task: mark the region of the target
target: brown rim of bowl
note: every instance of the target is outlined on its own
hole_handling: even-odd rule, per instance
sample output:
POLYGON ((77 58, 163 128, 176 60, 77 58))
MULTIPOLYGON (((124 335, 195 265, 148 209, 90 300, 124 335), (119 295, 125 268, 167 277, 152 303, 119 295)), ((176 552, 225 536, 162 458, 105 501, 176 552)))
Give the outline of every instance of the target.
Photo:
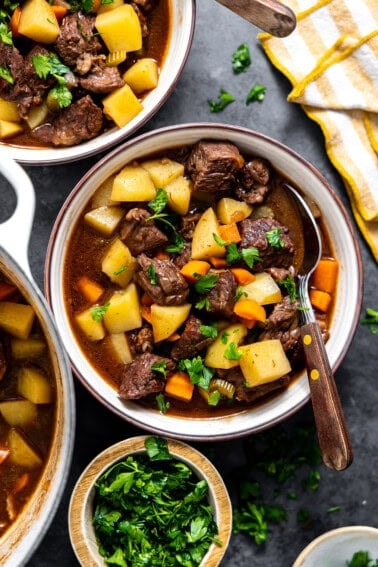
MULTIPOLYGON (((207 129, 212 132, 222 133, 227 139, 227 132, 240 133, 260 139, 279 148, 297 160, 317 178, 331 195, 344 219, 352 238, 357 262, 358 276, 358 291, 357 304, 352 325, 342 350, 332 366, 334 372, 338 369, 347 352, 352 341, 358 325, 363 295, 363 267, 361 253, 358 243, 356 231, 348 214, 340 198, 319 170, 294 150, 267 135, 239 126, 217 123, 198 122, 182 124, 164 127, 145 133, 125 142, 100 159, 97 163, 88 170, 68 195, 59 212, 51 232, 50 239, 47 247, 44 277, 44 285, 45 293, 48 303, 52 304, 50 280, 51 261, 52 251, 58 230, 62 221, 71 202, 93 173, 98 171, 105 164, 118 154, 135 145, 161 134, 185 130, 190 131, 200 129, 207 129)), ((157 433, 155 429, 148 427, 119 411, 106 400, 101 397, 84 378, 71 360, 72 369, 85 388, 101 403, 115 414, 137 426, 158 434, 169 437, 175 437, 174 433, 162 429, 157 433)), ((304 399, 287 411, 285 418, 292 416, 310 400, 310 393, 304 399)), ((268 424, 264 424, 253 429, 254 433, 264 430, 281 422, 283 417, 275 417, 268 424)), ((217 440, 221 441, 232 438, 244 437, 252 432, 244 430, 235 434, 217 436, 217 440)), ((207 441, 215 439, 211 435, 198 437, 188 435, 186 439, 196 441, 207 441)))
MULTIPOLYGON (((94 481, 112 464, 133 453, 138 454, 145 453, 144 441, 149 436, 137 436, 119 442, 107 448, 94 458, 84 470, 76 483, 71 496, 68 514, 70 539, 77 558, 82 565, 103 566, 106 562, 98 563, 95 556, 91 553, 91 548, 98 549, 94 537, 94 533, 89 526, 91 516, 88 509, 92 505, 94 481), (93 539, 88 537, 88 531, 93 535, 93 539)), ((184 462, 193 469, 196 475, 204 478, 208 481, 210 499, 215 510, 215 517, 219 530, 218 537, 224 545, 220 546, 213 543, 201 563, 199 567, 218 567, 230 541, 232 526, 232 507, 228 492, 221 475, 210 461, 200 452, 184 442, 176 440, 167 439, 169 450, 173 457, 184 462)))

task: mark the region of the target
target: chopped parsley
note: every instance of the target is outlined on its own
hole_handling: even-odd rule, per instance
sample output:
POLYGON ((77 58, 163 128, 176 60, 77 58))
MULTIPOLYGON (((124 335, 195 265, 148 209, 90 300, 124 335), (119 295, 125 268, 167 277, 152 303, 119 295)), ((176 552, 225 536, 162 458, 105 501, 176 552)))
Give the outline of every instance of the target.
POLYGON ((156 214, 158 214, 162 212, 165 208, 167 204, 168 200, 168 194, 165 189, 161 188, 157 188, 156 194, 155 198, 148 202, 148 207, 156 214))
POLYGON ((371 308, 366 308, 366 317, 359 322, 362 324, 368 325, 369 329, 372 334, 378 334, 378 311, 374 310, 371 308))
POLYGON ((346 562, 347 567, 378 567, 378 558, 374 560, 371 558, 369 552, 361 550, 354 553, 351 560, 346 562))
POLYGON ((236 294, 235 292, 234 302, 236 303, 240 298, 244 296, 247 297, 248 295, 243 289, 243 287, 239 285, 238 287, 237 285, 236 294))
POLYGON ((227 243, 228 242, 224 240, 217 235, 218 234, 213 233, 213 235, 212 235, 215 242, 220 246, 225 246, 227 243))
POLYGON ((211 289, 213 289, 217 282, 219 278, 219 274, 207 274, 202 276, 195 282, 194 287, 195 291, 200 294, 204 294, 208 293, 211 289))
POLYGON ((154 362, 151 366, 151 370, 163 374, 164 377, 166 377, 166 361, 162 360, 154 362))
POLYGON ((211 112, 220 112, 227 106, 231 103, 235 101, 235 98, 229 93, 225 90, 224 89, 220 89, 220 93, 218 96, 218 100, 216 101, 212 100, 208 100, 209 107, 211 112))
POLYGON ((203 336, 207 338, 216 338, 218 334, 218 332, 216 326, 210 325, 200 325, 199 328, 200 331, 203 336))
POLYGON ((258 249, 254 247, 248 248, 243 248, 239 251, 235 243, 232 243, 227 246, 226 255, 226 260, 228 264, 232 264, 240 261, 244 261, 251 270, 255 263, 261 260, 258 249))
POLYGON ((204 309, 207 311, 209 311, 211 307, 209 299, 207 297, 203 297, 195 304, 195 308, 200 310, 204 309))
POLYGON ((158 279, 154 265, 151 262, 147 268, 147 273, 150 281, 152 285, 158 285, 159 282, 158 279))
POLYGON ((188 372, 190 379, 193 384, 197 385, 206 390, 208 390, 210 381, 214 374, 215 370, 206 366, 200 355, 192 359, 183 359, 179 361, 178 368, 181 371, 188 372))
POLYGON ((272 247, 277 248, 281 248, 285 246, 285 242, 283 240, 281 236, 282 228, 278 227, 267 231, 265 234, 267 241, 272 247))
POLYGON ((171 253, 178 253, 182 252, 185 246, 185 240, 183 236, 177 233, 176 233, 173 238, 173 242, 166 247, 166 252, 171 253))
POLYGON ((14 84, 14 79, 9 70, 6 66, 0 66, 0 78, 6 80, 8 83, 13 84, 14 84))
POLYGON ((170 407, 170 402, 166 400, 163 394, 161 393, 159 393, 156 397, 156 402, 159 412, 163 414, 167 413, 170 407))
POLYGON ((222 331, 221 336, 221 343, 225 345, 226 345, 228 341, 229 333, 225 331, 222 331))
POLYGON ((292 303, 296 300, 298 296, 297 287, 294 279, 292 275, 288 275, 285 279, 281 280, 278 281, 278 284, 286 290, 292 303))
POLYGON ((229 360, 240 360, 240 359, 242 355, 242 351, 239 350, 234 342, 230 342, 224 352, 224 357, 229 360))
POLYGON ((232 55, 232 66, 234 73, 239 74, 237 73, 245 72, 251 64, 251 59, 250 54, 249 47, 247 43, 243 43, 236 49, 232 55))
POLYGON ((104 316, 110 305, 110 302, 106 302, 104 305, 96 306, 92 307, 90 311, 91 316, 93 320, 97 322, 101 322, 104 316))
POLYGON ((246 104, 248 105, 253 102, 257 101, 258 102, 262 102, 265 96, 266 91, 266 87, 262 85, 258 84, 257 84, 250 90, 246 98, 246 104))
POLYGON ((0 21, 0 41, 6 45, 8 45, 12 46, 13 44, 12 34, 6 22, 4 21, 0 21))
POLYGON ((64 76, 66 73, 70 72, 70 68, 61 62, 56 54, 38 54, 32 57, 32 62, 37 75, 42 79, 46 79, 50 75, 54 77, 58 84, 50 90, 48 96, 55 101, 60 108, 68 107, 72 101, 72 94, 67 86, 67 82, 64 76))
POLYGON ((120 275, 121 274, 126 271, 127 271, 128 267, 128 266, 124 265, 126 266, 123 266, 113 272, 113 275, 116 276, 120 275))

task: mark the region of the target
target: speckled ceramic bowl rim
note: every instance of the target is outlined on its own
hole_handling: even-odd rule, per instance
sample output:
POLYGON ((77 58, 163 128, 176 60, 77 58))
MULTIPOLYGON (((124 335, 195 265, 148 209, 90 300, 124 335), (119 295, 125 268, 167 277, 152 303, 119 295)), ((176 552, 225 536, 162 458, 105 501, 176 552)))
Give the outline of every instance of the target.
MULTIPOLYGON (((121 441, 107 448, 94 458, 82 473, 76 483, 71 496, 68 515, 70 539, 78 561, 85 567, 89 565, 100 567, 106 565, 99 554, 92 522, 94 493, 94 483, 112 464, 119 461, 132 454, 139 455, 146 453, 144 443, 147 436, 138 436, 121 441)), ((232 524, 232 508, 227 489, 220 474, 211 462, 202 453, 183 442, 167 439, 169 451, 174 458, 185 463, 194 471, 198 478, 207 480, 209 487, 209 501, 214 511, 214 517, 219 529, 218 536, 223 545, 212 544, 199 567, 216 567, 220 562, 227 548, 231 536, 232 524)))
POLYGON ((318 170, 301 156, 281 143, 263 134, 240 127, 223 124, 195 123, 168 127, 149 132, 123 144, 103 158, 84 175, 65 201, 53 227, 47 251, 45 271, 45 293, 57 319, 60 331, 75 372, 81 381, 97 399, 114 412, 138 426, 164 436, 196 440, 219 440, 247 435, 270 427, 293 414, 307 402, 310 396, 306 372, 286 390, 267 402, 237 415, 203 420, 170 417, 145 409, 132 402, 122 402, 114 390, 101 379, 90 365, 84 361, 80 350, 73 339, 62 299, 62 266, 68 234, 82 208, 96 188, 109 176, 117 171, 127 162, 170 147, 193 143, 201 138, 224 140, 236 143, 242 151, 264 155, 280 170, 286 173, 293 182, 304 189, 310 185, 309 193, 313 193, 322 211, 339 255, 342 251, 338 292, 340 297, 348 296, 348 302, 337 301, 330 339, 326 345, 333 371, 337 369, 348 350, 358 323, 362 299, 363 281, 362 261, 355 231, 341 200, 318 170))
POLYGON ((128 138, 149 121, 166 101, 172 93, 185 66, 192 44, 195 26, 196 8, 195 0, 170 0, 172 19, 167 52, 164 59, 157 87, 148 93, 143 100, 143 110, 130 122, 122 128, 115 127, 93 139, 71 147, 44 148, 32 147, 25 148, 7 143, 0 144, 8 156, 23 164, 40 166, 68 163, 89 157, 107 151, 112 147, 128 138))

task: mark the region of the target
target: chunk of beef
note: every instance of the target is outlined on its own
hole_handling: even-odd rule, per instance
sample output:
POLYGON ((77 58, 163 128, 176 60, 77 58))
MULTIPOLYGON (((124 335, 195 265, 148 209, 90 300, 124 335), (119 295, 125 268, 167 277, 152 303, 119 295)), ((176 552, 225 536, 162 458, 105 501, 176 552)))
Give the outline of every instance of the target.
POLYGON ((266 271, 272 276, 274 280, 278 282, 285 279, 290 276, 293 277, 296 275, 296 271, 294 266, 291 266, 288 268, 272 267, 267 269, 266 271))
POLYGON ((234 397, 236 401, 250 403, 286 388, 290 382, 290 376, 286 375, 278 379, 255 387, 249 388, 245 386, 245 378, 239 367, 235 367, 231 369, 220 373, 222 378, 232 383, 235 387, 235 392, 234 397))
POLYGON ((95 104, 90 96, 86 95, 65 109, 50 123, 46 123, 32 130, 32 136, 40 142, 57 146, 72 146, 95 137, 100 133, 103 122, 103 117, 101 109, 95 104))
POLYGON ((264 340, 277 339, 281 341, 283 348, 286 352, 294 352, 300 342, 300 328, 298 307, 299 305, 298 301, 291 302, 289 296, 285 296, 281 302, 275 305, 272 312, 268 317, 263 330, 259 337, 260 341, 264 340))
POLYGON ((216 338, 205 337, 200 330, 200 326, 203 324, 202 321, 193 315, 190 315, 186 322, 184 330, 181 335, 180 339, 175 342, 170 354, 174 360, 178 360, 188 358, 192 358, 198 355, 201 351, 209 346, 216 338))
POLYGON ((94 55, 101 50, 101 44, 99 41, 97 33, 94 34, 95 16, 85 14, 79 11, 69 14, 63 18, 60 28, 60 32, 55 44, 56 50, 61 60, 67 65, 75 69, 78 60, 87 56, 85 54, 94 55))
POLYGON ((181 227, 179 231, 181 235, 185 238, 185 240, 191 241, 193 237, 194 230, 202 214, 201 212, 196 212, 194 213, 189 213, 181 217, 181 227))
POLYGON ((139 7, 145 12, 147 13, 151 11, 155 8, 156 4, 156 0, 134 0, 134 2, 132 2, 133 6, 137 5, 139 7))
POLYGON ((241 240, 239 247, 243 249, 254 247, 258 249, 261 260, 252 267, 257 271, 262 271, 270 267, 288 268, 293 264, 294 246, 288 228, 281 224, 273 218, 261 218, 253 219, 249 218, 244 220, 240 223, 240 230, 241 240), (277 247, 270 244, 267 237, 267 231, 277 230, 281 244, 277 247))
POLYGON ((106 67, 105 64, 97 64, 99 63, 93 65, 89 73, 85 76, 80 78, 79 81, 80 86, 86 90, 94 93, 103 94, 109 93, 118 88, 122 87, 125 83, 121 76, 117 67, 106 67))
POLYGON ((137 282, 148 295, 152 298, 154 302, 160 305, 180 305, 184 303, 189 293, 189 286, 177 267, 171 262, 167 260, 152 259, 144 254, 140 254, 137 259, 138 265, 136 273, 136 278, 137 282))
POLYGON ((135 330, 128 332, 128 341, 133 355, 140 354, 153 351, 154 343, 153 334, 152 330, 150 326, 145 326, 140 329, 135 330))
POLYGON ((236 189, 236 195, 241 199, 250 204, 258 204, 262 202, 270 189, 269 181, 271 173, 269 163, 260 158, 255 158, 245 164, 240 173, 239 178, 240 184, 236 189))
POLYGON ((126 244, 133 255, 137 255, 144 252, 152 250, 165 244, 168 242, 168 238, 155 224, 153 220, 148 220, 151 215, 146 209, 138 208, 132 208, 126 215, 120 231, 120 239, 126 244))
POLYGON ((161 362, 167 363, 165 369, 168 375, 175 370, 175 364, 172 360, 149 353, 145 353, 138 356, 130 363, 125 366, 124 372, 119 390, 120 397, 124 399, 139 399, 154 393, 158 393, 163 391, 165 382, 164 374, 160 372, 156 372, 151 368, 153 364, 161 362))
MULTIPOLYGON (((234 306, 237 287, 237 283, 230 269, 217 273, 219 277, 214 287, 207 293, 206 297, 208 301, 207 311, 219 316, 228 318, 232 316, 234 306)), ((209 274, 216 273, 216 272, 210 269, 209 274)))
POLYGON ((178 269, 181 269, 185 264, 191 260, 191 243, 187 242, 184 247, 182 251, 175 257, 173 261, 175 265, 178 269))
MULTIPOLYGON (((142 8, 137 4, 141 4, 138 2, 132 2, 131 4, 138 17, 141 27, 142 33, 142 37, 144 38, 148 36, 149 34, 148 22, 147 17, 142 8)), ((143 4, 147 4, 146 2, 143 4)))
POLYGON ((230 143, 199 141, 193 148, 186 163, 186 170, 193 182, 193 191, 203 191, 210 192, 227 191, 234 185, 237 172, 244 166, 244 159, 236 146, 230 143))

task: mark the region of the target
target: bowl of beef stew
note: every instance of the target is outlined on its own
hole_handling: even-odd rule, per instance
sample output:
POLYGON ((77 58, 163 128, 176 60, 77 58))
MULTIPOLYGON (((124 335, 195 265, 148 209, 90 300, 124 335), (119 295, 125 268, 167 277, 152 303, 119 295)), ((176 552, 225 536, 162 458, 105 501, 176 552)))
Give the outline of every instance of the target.
POLYGON ((47 253, 45 288, 75 373, 91 393, 115 413, 141 427, 163 435, 195 440, 220 439, 244 435, 269 427, 297 411, 310 399, 300 339, 298 303, 296 297, 296 274, 303 257, 305 243, 300 218, 283 186, 287 180, 301 191, 316 215, 323 240, 322 266, 311 282, 313 305, 322 330, 332 368, 336 370, 345 355, 357 325, 361 302, 361 258, 355 235, 344 207, 322 175, 299 155, 271 138, 243 128, 214 124, 192 124, 162 129, 143 135, 112 152, 87 173, 67 198, 54 226, 47 253), (325 274, 333 272, 329 285, 324 286, 325 274), (328 299, 327 305, 317 299, 328 299))
POLYGON ((18 204, 13 216, 0 225, 0 476, 0 564, 5 567, 17 567, 25 564, 37 547, 48 529, 63 495, 72 457, 75 423, 73 382, 69 361, 62 346, 48 305, 32 278, 26 258, 27 244, 26 227, 31 228, 34 209, 34 194, 32 185, 21 167, 1 154, 0 161, 0 170, 16 190, 18 204), (24 227, 24 239, 19 234, 20 222, 24 227))
POLYGON ((127 138, 151 118, 172 92, 186 62, 194 34, 195 6, 194 0, 183 2, 179 0, 112 0, 103 2, 98 0, 82 0, 69 2, 40 0, 25 0, 6 4, 0 15, 2 30, 0 45, 0 145, 4 146, 9 156, 23 163, 39 165, 70 162, 99 153, 127 138))

